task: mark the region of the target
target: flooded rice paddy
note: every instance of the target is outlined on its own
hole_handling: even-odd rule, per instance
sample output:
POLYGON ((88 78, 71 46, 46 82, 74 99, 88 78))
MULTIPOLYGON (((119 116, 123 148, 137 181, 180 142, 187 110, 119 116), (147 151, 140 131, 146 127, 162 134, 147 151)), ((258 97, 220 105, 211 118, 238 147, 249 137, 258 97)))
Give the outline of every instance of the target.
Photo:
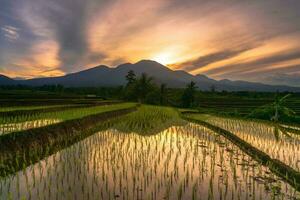
POLYGON ((174 126, 152 136, 143 136, 133 133, 126 134, 113 129, 97 133, 19 172, 13 176, 0 179, 0 199, 114 199, 296 199, 300 198, 300 194, 294 189, 272 173, 265 167, 261 165, 240 150, 226 139, 201 126, 193 124, 182 126, 174 126))
POLYGON ((232 119, 216 117, 206 118, 206 121, 216 126, 220 127, 229 131, 235 134, 242 139, 249 143, 253 146, 268 154, 271 158, 280 160, 291 167, 300 172, 300 135, 293 134, 288 132, 281 129, 277 126, 273 126, 269 124, 258 122, 249 121, 232 119))
POLYGON ((30 129, 35 128, 46 126, 57 123, 61 122, 61 120, 57 119, 41 119, 37 120, 23 122, 15 123, 0 124, 0 136, 3 135, 13 132, 16 132, 30 129))

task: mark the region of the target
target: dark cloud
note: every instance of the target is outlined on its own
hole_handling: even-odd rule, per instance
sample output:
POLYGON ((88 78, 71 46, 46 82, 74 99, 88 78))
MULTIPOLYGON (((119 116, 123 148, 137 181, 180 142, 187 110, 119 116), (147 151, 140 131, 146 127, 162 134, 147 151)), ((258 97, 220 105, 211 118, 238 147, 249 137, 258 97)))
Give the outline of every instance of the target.
MULTIPOLYGON (((83 65, 87 63, 82 62, 86 60, 92 59, 92 61, 99 60, 104 57, 105 53, 101 52, 91 54, 90 52, 86 34, 87 32, 87 23, 89 19, 90 13, 92 11, 91 4, 95 2, 100 4, 102 1, 93 1, 89 0, 85 1, 79 0, 56 0, 48 1, 44 0, 37 3, 32 2, 32 4, 35 4, 32 11, 36 13, 39 17, 43 18, 45 28, 53 32, 58 43, 59 47, 59 51, 58 55, 61 62, 61 70, 68 72, 74 71, 75 67, 81 64, 83 65), (98 59, 95 58, 99 55, 98 59)), ((97 12, 101 12, 100 7, 97 12)))
POLYGON ((199 58, 182 63, 178 64, 178 65, 183 67, 185 70, 190 71, 201 68, 212 63, 213 63, 231 58, 236 56, 239 55, 239 54, 251 49, 252 48, 243 48, 245 49, 237 50, 226 50, 213 53, 204 56, 200 56, 199 58))
MULTIPOLYGON (((265 71, 269 73, 271 71, 275 72, 278 70, 286 70, 286 67, 277 69, 272 67, 280 63, 280 62, 291 61, 295 59, 300 59, 300 49, 293 49, 289 51, 285 51, 270 55, 263 58, 261 58, 251 61, 243 63, 232 64, 223 66, 218 66, 218 68, 213 69, 206 72, 208 75, 213 75, 221 73, 222 75, 220 76, 234 76, 242 74, 256 74, 261 71, 265 71)), ((290 68, 295 66, 291 65, 290 68)))
POLYGON ((238 63, 224 66, 220 66, 205 73, 207 75, 212 76, 216 78, 221 79, 245 80, 259 82, 263 82, 269 84, 281 85, 300 86, 300 49, 294 49, 285 52, 281 52, 248 62, 242 63, 238 63))

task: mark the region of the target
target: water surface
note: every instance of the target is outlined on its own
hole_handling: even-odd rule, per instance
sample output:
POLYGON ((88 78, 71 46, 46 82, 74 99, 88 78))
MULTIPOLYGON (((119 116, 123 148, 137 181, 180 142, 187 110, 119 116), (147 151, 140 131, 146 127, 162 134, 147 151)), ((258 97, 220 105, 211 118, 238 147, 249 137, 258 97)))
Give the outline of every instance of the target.
POLYGON ((235 134, 242 139, 249 143, 255 147, 268 154, 271 158, 280 160, 291 167, 300 172, 300 135, 295 134, 287 132, 288 131, 281 130, 279 126, 273 126, 269 124, 260 122, 233 119, 217 117, 207 117, 206 121, 216 126, 220 127, 229 131, 235 134))
POLYGON ((19 172, 15 175, 0 180, 0 199, 19 199, 23 198, 30 199, 134 199, 259 199, 291 199, 300 198, 299 193, 272 173, 267 168, 262 166, 241 151, 235 146, 224 138, 201 126, 193 124, 189 124, 181 127, 175 126, 153 136, 142 136, 134 133, 126 134, 113 129, 97 133, 68 148, 61 151, 19 172))

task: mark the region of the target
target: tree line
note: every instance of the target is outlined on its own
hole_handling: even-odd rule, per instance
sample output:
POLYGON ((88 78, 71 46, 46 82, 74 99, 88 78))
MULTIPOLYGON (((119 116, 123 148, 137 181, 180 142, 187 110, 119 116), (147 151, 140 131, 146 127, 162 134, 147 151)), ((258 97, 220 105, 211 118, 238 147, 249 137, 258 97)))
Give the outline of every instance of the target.
MULTIPOLYGON (((135 74, 133 70, 130 70, 126 76, 126 81, 127 81, 126 85, 124 89, 123 97, 127 100, 132 101, 136 101, 142 103, 154 104, 161 105, 168 105, 172 104, 169 98, 169 90, 166 84, 164 83, 159 84, 155 83, 153 78, 149 76, 145 73, 142 73, 139 77, 135 74)), ((192 107, 195 101, 195 95, 197 87, 195 82, 191 81, 186 87, 181 95, 181 105, 179 106, 186 107, 192 107)))

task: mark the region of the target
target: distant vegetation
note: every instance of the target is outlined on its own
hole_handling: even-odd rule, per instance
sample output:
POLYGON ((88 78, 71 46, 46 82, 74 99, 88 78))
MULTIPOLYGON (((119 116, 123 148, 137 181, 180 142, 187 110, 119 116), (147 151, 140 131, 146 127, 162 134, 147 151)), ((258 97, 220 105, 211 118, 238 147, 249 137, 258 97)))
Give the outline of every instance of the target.
POLYGON ((274 100, 275 101, 271 103, 258 108, 251 112, 248 117, 252 118, 256 118, 274 121, 275 122, 283 121, 288 122, 296 122, 296 123, 300 122, 300 117, 296 115, 296 112, 289 108, 288 109, 287 99, 292 95, 288 94, 282 97, 278 94, 277 94, 274 100))
POLYGON ((34 105, 35 99, 45 100, 45 104, 71 103, 76 99, 81 99, 81 101, 98 100, 120 100, 136 102, 155 105, 160 105, 184 108, 192 108, 204 113, 208 113, 227 116, 255 118, 267 120, 275 119, 275 104, 280 102, 280 106, 276 117, 278 121, 290 122, 295 123, 300 123, 300 93, 294 93, 250 92, 236 92, 218 91, 212 86, 210 91, 199 91, 194 82, 187 84, 185 88, 170 88, 167 84, 157 82, 151 77, 144 73, 138 77, 133 70, 129 70, 126 76, 127 82, 125 86, 113 87, 98 87, 66 88, 60 85, 55 85, 36 87, 18 85, 14 86, 0 86, 0 101, 1 105, 10 104, 23 105, 27 104, 34 105), (279 101, 279 99, 289 94, 289 96, 283 101, 279 101), (11 102, 9 99, 15 99, 11 102))

